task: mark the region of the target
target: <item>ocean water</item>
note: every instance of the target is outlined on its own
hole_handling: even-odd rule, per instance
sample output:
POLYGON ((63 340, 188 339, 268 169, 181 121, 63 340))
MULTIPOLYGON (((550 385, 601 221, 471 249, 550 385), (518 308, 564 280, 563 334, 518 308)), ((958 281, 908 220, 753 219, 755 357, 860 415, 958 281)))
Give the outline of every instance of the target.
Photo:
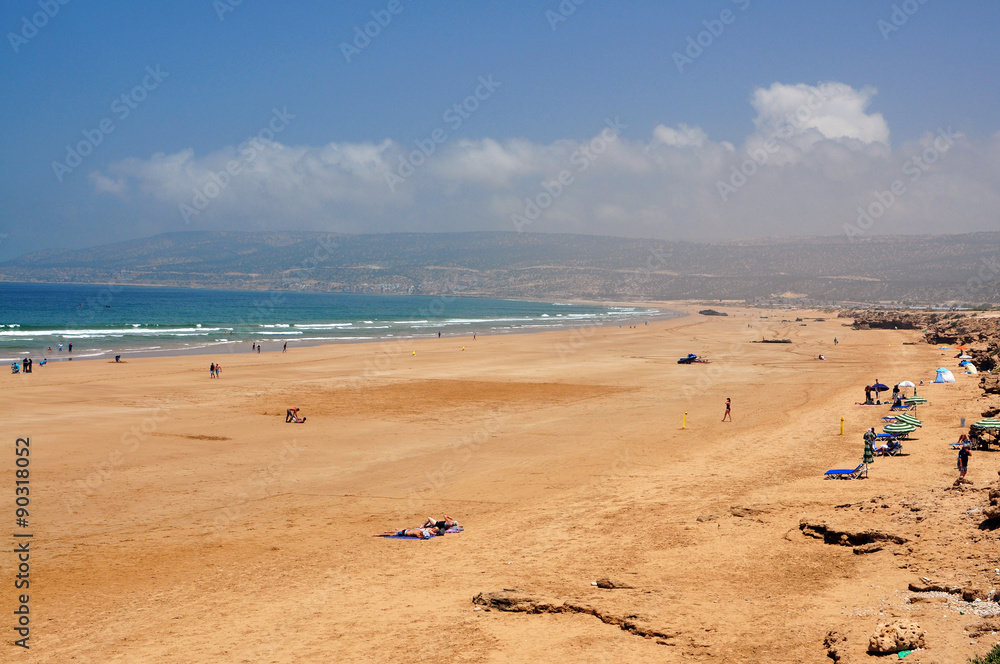
POLYGON ((264 351, 280 350, 283 344, 310 344, 431 337, 460 334, 495 334, 609 324, 630 324, 673 313, 645 307, 612 307, 478 298, 244 291, 97 285, 0 283, 0 361, 10 362, 27 357, 55 360, 199 352, 209 349, 249 352, 252 342, 261 343, 264 351), (72 356, 67 348, 73 342, 72 356))

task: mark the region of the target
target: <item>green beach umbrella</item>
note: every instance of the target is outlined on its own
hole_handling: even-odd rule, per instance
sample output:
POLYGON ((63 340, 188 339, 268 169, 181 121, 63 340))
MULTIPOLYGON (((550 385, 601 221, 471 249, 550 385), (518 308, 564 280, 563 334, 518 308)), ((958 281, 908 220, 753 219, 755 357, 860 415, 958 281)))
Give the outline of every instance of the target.
POLYGON ((926 404, 929 402, 922 397, 918 396, 914 396, 905 400, 904 403, 906 405, 913 405, 926 404))
POLYGON ((986 418, 975 423, 971 426, 974 427, 984 429, 1000 429, 1000 421, 992 418, 986 418))
POLYGON ((892 434, 908 433, 913 431, 917 428, 914 425, 901 422, 897 422, 885 426, 883 430, 885 433, 892 434))
POLYGON ((922 422, 914 416, 908 413, 904 413, 896 416, 896 423, 903 423, 911 425, 915 427, 922 427, 922 422))

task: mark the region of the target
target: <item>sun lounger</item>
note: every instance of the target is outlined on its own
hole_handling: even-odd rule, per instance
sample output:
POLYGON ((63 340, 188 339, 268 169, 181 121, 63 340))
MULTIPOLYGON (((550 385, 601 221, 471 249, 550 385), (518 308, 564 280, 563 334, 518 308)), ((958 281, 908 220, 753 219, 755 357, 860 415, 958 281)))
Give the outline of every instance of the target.
POLYGON ((833 469, 829 470, 824 473, 824 479, 859 479, 863 477, 867 477, 868 468, 867 464, 863 463, 854 469, 833 469))
POLYGON ((897 440, 891 440, 883 446, 879 446, 873 449, 874 454, 877 456, 896 456, 901 454, 903 445, 897 440))
POLYGON ((910 405, 908 406, 905 405, 901 406, 894 406, 890 408, 890 412, 899 412, 910 411, 915 409, 915 405, 910 405))

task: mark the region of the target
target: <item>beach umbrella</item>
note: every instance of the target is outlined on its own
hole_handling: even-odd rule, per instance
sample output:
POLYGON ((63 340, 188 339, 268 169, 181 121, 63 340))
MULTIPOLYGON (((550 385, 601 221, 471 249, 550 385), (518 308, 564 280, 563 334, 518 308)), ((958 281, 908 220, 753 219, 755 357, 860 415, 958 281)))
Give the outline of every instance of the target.
POLYGON ((886 391, 890 389, 887 385, 880 383, 875 383, 870 387, 877 392, 886 391))
POLYGON ((914 383, 910 381, 903 381, 897 384, 901 388, 910 388, 915 387, 914 383))
POLYGON ((992 418, 987 418, 977 422, 972 425, 972 427, 984 429, 1000 429, 1000 421, 992 418))
POLYGON ((908 424, 915 427, 922 427, 921 421, 914 416, 908 413, 904 413, 896 416, 896 422, 908 424))
POLYGON ((915 395, 914 396, 907 398, 904 402, 905 405, 916 405, 925 404, 929 402, 922 397, 915 395))
POLYGON ((883 432, 890 434, 902 434, 911 432, 918 428, 910 424, 899 422, 891 424, 887 425, 883 428, 883 432))

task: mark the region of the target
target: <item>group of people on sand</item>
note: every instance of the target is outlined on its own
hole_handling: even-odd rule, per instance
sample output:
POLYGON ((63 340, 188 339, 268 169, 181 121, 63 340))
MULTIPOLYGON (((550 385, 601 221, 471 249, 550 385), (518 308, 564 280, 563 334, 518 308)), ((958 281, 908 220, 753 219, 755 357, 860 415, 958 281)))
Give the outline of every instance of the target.
POLYGON ((459 523, 447 515, 441 520, 436 520, 432 517, 428 517, 420 528, 406 528, 394 531, 388 531, 372 536, 379 537, 412 537, 422 539, 428 539, 435 536, 443 535, 450 530, 460 528, 459 523))
POLYGON ((210 378, 219 378, 221 371, 221 364, 214 362, 210 364, 210 378))

